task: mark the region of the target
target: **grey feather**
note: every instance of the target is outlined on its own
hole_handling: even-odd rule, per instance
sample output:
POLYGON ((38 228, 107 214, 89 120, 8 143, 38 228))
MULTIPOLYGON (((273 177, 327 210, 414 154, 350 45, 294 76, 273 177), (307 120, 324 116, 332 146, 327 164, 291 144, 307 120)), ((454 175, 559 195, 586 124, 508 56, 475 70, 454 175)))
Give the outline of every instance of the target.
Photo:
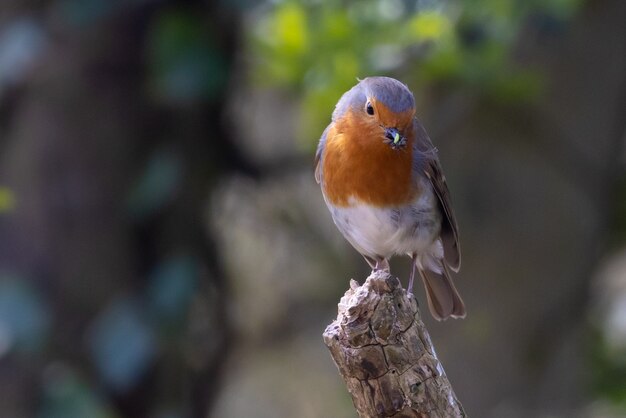
POLYGON ((361 81, 364 90, 367 97, 374 97, 392 111, 400 113, 415 107, 415 103, 414 96, 406 85, 395 79, 387 77, 368 77, 361 81))
POLYGON ((327 133, 332 123, 323 131, 323 132, 317 147, 314 163, 315 165, 315 178, 318 184, 322 182, 322 159, 324 148, 326 143, 327 133))
POLYGON ((332 121, 335 121, 339 119, 350 109, 364 109, 367 99, 365 92, 362 85, 363 81, 361 81, 345 93, 343 95, 338 102, 332 115, 332 121))
POLYGON ((415 101, 413 95, 406 85, 397 80, 387 77, 367 77, 354 86, 341 97, 336 106, 332 116, 332 122, 340 118, 350 109, 356 109, 365 111, 365 106, 367 102, 368 98, 373 98, 382 103, 393 112, 402 112, 415 108, 415 101))

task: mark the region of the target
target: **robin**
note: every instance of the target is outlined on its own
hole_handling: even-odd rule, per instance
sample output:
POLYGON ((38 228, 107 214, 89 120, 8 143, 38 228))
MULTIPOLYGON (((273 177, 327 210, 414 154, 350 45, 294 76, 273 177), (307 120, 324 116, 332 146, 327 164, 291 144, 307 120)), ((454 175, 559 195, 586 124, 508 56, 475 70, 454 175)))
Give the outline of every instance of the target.
POLYGON ((465 306, 450 277, 450 270, 458 272, 460 265, 460 252, 457 223, 451 204, 449 192, 435 148, 416 116, 414 96, 406 85, 395 79, 386 77, 367 77, 341 96, 332 115, 332 121, 322 134, 317 150, 315 176, 337 228, 374 270, 389 270, 389 258, 395 255, 408 254, 413 261, 407 292, 412 293, 415 270, 419 271, 426 289, 428 304, 433 317, 439 320, 465 317, 465 306))

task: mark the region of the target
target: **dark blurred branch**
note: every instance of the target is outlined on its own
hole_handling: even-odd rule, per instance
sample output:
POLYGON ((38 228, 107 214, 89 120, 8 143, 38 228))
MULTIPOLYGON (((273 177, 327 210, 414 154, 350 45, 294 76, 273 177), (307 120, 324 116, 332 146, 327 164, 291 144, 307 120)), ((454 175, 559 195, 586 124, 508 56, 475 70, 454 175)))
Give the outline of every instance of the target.
MULTIPOLYGON (((197 300, 205 326, 193 327, 184 322, 174 338, 164 337, 158 342, 165 346, 176 339, 176 350, 163 350, 130 387, 120 390, 102 385, 116 416, 138 418, 150 416, 163 404, 175 405, 185 416, 207 418, 218 393, 231 342, 231 328, 224 301, 228 299, 228 281, 217 249, 216 240, 205 227, 207 198, 221 177, 236 172, 258 177, 258 168, 240 153, 223 110, 230 85, 225 81, 214 94, 186 103, 156 101, 147 87, 151 67, 146 57, 152 45, 151 34, 162 17, 183 11, 197 16, 225 70, 227 82, 241 41, 238 9, 212 2, 163 0, 128 4, 121 2, 88 24, 70 23, 72 19, 50 13, 41 13, 41 25, 51 33, 47 49, 31 76, 21 84, 4 92, 0 105, 0 150, 5 161, 15 161, 19 155, 28 155, 21 164, 2 164, 2 178, 23 202, 37 202, 33 211, 24 206, 12 216, 11 222, 0 224, 4 245, 0 245, 0 261, 42 282, 57 324, 48 347, 49 359, 58 359, 80 369, 97 386, 101 383, 81 342, 93 321, 120 294, 129 293, 141 300, 156 268, 172 254, 186 253, 199 263, 200 279, 197 300), (140 216, 130 214, 125 204, 132 186, 157 150, 164 150, 180 163, 182 173, 171 199, 140 216), (183 353, 178 346, 183 339, 191 349, 183 353), (165 370, 176 369, 175 380, 169 379, 165 370)), ((18 387, 21 392, 38 390, 36 383, 18 387)), ((37 382, 42 372, 37 371, 32 380, 37 382)))
POLYGON ((324 332, 324 339, 352 397, 356 409, 360 417, 408 417, 453 418, 466 417, 463 407, 457 399, 434 349, 429 335, 421 319, 416 299, 401 288, 398 279, 380 270, 371 274, 363 285, 359 286, 355 281, 351 281, 351 287, 340 301, 338 317, 324 332))

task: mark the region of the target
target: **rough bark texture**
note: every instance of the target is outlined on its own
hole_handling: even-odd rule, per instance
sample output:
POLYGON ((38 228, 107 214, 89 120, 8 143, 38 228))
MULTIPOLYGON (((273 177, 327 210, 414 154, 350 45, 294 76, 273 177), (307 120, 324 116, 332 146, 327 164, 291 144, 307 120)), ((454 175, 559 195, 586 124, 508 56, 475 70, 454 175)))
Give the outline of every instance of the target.
POLYGON ((355 406, 360 417, 411 417, 434 418, 467 417, 453 390, 437 357, 428 333, 421 319, 416 299, 402 288, 398 279, 381 270, 371 274, 362 286, 352 279, 350 287, 339 303, 338 318, 325 329, 323 337, 352 397, 355 406))

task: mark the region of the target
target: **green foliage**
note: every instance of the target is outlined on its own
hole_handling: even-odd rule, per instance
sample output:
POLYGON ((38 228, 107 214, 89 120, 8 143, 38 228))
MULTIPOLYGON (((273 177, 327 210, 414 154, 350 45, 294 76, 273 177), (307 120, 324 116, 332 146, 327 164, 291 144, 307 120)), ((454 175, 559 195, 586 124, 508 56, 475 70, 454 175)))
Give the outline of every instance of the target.
POLYGON ((89 383, 73 369, 63 364, 55 364, 48 367, 44 376, 43 393, 40 411, 37 418, 115 418, 116 416, 109 406, 89 383))
POLYGON ((152 215, 173 199, 179 190, 182 179, 183 165, 181 160, 176 154, 164 149, 157 149, 149 158, 143 171, 130 190, 127 204, 127 208, 131 215, 136 218, 146 217, 152 215))
POLYGON ((619 351, 608 346, 600 330, 592 330, 593 337, 588 340, 591 342, 590 351, 592 379, 592 389, 596 396, 609 400, 611 403, 620 408, 626 413, 626 351, 623 347, 619 351))
POLYGON ((119 1, 113 0, 61 0, 56 4, 59 14, 68 22, 74 25, 81 26, 92 24, 96 21, 111 14, 120 6, 115 3, 119 3, 119 1))
POLYGON ((12 274, 0 272, 0 358, 9 352, 15 350, 19 352, 33 353, 40 351, 44 348, 49 333, 50 321, 50 315, 47 305, 35 287, 21 277, 12 274))
POLYGON ((15 209, 16 203, 16 199, 14 193, 9 188, 0 186, 0 214, 7 212, 10 212, 15 209))
POLYGON ((185 102, 203 99, 213 99, 222 89, 227 79, 228 69, 225 61, 215 45, 214 35, 208 29, 206 24, 203 20, 187 11, 177 10, 170 10, 163 13, 156 19, 150 32, 148 41, 149 79, 150 88, 155 97, 165 101, 176 102, 185 102))
POLYGON ((194 294, 197 290, 199 278, 199 261, 189 255, 181 254, 174 256, 170 256, 157 265, 151 275, 146 295, 151 314, 157 319, 160 325, 170 325, 180 331, 179 327, 186 317, 194 294))
POLYGON ((283 0, 264 10, 250 34, 250 48, 254 58, 253 79, 258 85, 291 89, 302 95, 300 133, 311 143, 310 132, 320 132, 328 122, 329 113, 341 94, 354 84, 357 77, 386 74, 399 77, 413 88, 435 83, 450 83, 470 89, 498 101, 513 102, 532 100, 541 92, 541 77, 531 69, 517 68, 511 62, 510 55, 523 25, 533 18, 557 27, 577 10, 580 0, 523 1, 519 0, 474 0, 462 3, 448 2, 411 2, 399 0, 364 0, 356 2, 324 2, 283 0))
POLYGON ((141 304, 134 299, 122 297, 111 302, 109 306, 101 312, 92 325, 88 335, 88 343, 92 360, 103 382, 112 389, 121 393, 125 392, 134 387, 151 364, 156 355, 156 335, 152 325, 147 319, 141 304))

